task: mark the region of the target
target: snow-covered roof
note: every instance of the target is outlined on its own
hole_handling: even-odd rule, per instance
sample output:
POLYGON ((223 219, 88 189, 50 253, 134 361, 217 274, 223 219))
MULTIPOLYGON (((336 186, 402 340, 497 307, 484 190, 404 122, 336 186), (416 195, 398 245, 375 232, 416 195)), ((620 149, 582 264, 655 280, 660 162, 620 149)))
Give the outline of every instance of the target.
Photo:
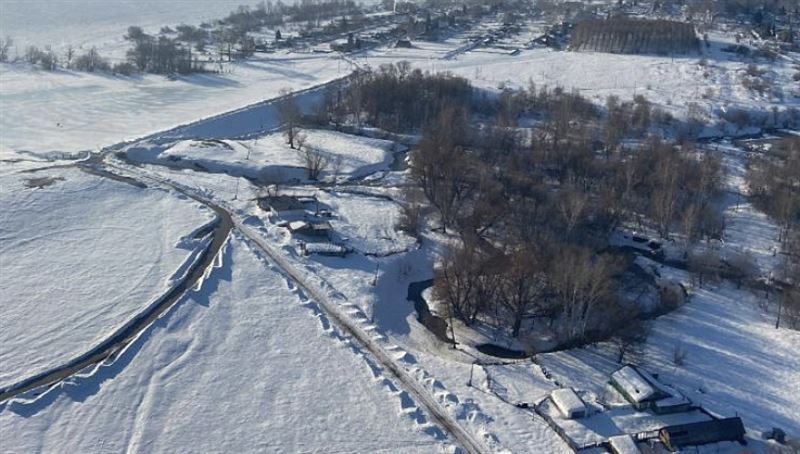
POLYGON ((289 228, 291 231, 295 231, 300 230, 307 227, 308 223, 304 221, 293 221, 288 224, 289 228))
POLYGON ((634 441, 631 436, 626 434, 626 435, 614 436, 609 438, 609 443, 611 447, 614 454, 641 454, 641 452, 634 441))
POLYGON ((626 395, 636 403, 645 401, 651 398, 656 394, 656 390, 636 369, 631 366, 625 366, 611 374, 611 378, 621 389, 626 395))
POLYGON ((562 388, 552 391, 551 396, 554 403, 566 418, 572 418, 579 414, 585 414, 586 409, 585 405, 578 395, 570 388, 562 388))

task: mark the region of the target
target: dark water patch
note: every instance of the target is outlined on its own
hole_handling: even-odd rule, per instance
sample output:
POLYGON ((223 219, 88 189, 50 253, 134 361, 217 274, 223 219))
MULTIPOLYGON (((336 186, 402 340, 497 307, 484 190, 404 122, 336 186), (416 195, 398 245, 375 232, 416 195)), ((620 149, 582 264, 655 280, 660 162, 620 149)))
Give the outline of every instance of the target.
POLYGON ((495 344, 486 343, 474 346, 477 350, 484 354, 496 357, 508 359, 523 359, 532 356, 523 351, 511 349, 496 345, 495 344))
POLYGON ((430 310, 427 302, 422 295, 425 290, 433 286, 434 281, 430 279, 409 284, 407 296, 407 300, 413 302, 415 310, 417 313, 417 320, 431 332, 441 341, 449 343, 453 342, 452 338, 447 335, 447 322, 441 317, 434 315, 430 310))

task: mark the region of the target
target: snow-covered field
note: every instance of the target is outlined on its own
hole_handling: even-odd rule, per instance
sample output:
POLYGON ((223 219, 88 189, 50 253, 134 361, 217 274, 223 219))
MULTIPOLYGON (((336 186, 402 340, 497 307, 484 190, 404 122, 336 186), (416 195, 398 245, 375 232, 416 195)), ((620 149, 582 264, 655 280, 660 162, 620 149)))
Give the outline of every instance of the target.
MULTIPOLYGON (((25 150, 38 153, 94 150, 200 119, 236 109, 249 104, 276 97, 283 88, 298 90, 327 82, 349 72, 349 65, 327 55, 284 53, 227 65, 223 74, 196 74, 171 80, 162 76, 148 75, 127 78, 108 75, 65 71, 47 72, 16 64, 0 64, 0 152, 4 155, 25 150)), ((275 127, 270 122, 265 127, 275 127)))
POLYGON ((495 91, 503 87, 527 88, 532 81, 536 86, 561 87, 567 90, 576 90, 599 105, 605 105, 608 95, 615 95, 624 100, 630 100, 636 95, 644 95, 647 99, 671 113, 679 120, 685 120, 689 104, 694 103, 713 120, 724 110, 741 109, 769 112, 773 106, 783 110, 789 106, 800 107, 800 88, 791 76, 798 71, 791 61, 780 59, 773 62, 744 60, 720 50, 733 42, 731 35, 711 32, 710 37, 712 45, 701 54, 671 57, 652 55, 625 55, 594 52, 569 52, 540 47, 521 50, 518 55, 511 55, 507 49, 481 48, 451 56, 455 50, 464 45, 462 37, 456 37, 441 43, 415 42, 413 49, 389 48, 372 51, 365 60, 371 66, 406 60, 422 70, 435 72, 446 71, 467 78, 477 87, 495 91), (741 78, 751 62, 761 69, 767 69, 766 76, 783 98, 760 94, 742 87, 741 78))
POLYGON ((0 19, 0 35, 12 37, 20 51, 30 44, 40 46, 51 45, 55 50, 72 43, 75 48, 97 46, 101 48, 121 42, 128 26, 137 25, 155 33, 163 26, 183 23, 197 25, 204 21, 222 18, 242 4, 256 3, 240 0, 42 0, 2 0, 0 19))
POLYGON ((257 257, 244 240, 232 239, 221 262, 198 292, 193 292, 140 336, 113 364, 88 371, 32 401, 17 400, 0 409, 0 433, 3 449, 12 452, 119 452, 123 451, 178 452, 436 452, 450 449, 442 431, 426 423, 416 423, 422 415, 411 413, 408 396, 380 375, 369 356, 339 334, 318 307, 282 277, 272 264, 257 257))
MULTIPOLYGON (((0 334, 0 388, 58 365, 87 351, 144 309, 163 293, 205 246, 201 240, 193 238, 194 232, 215 219, 214 214, 204 206, 168 191, 156 188, 145 189, 85 173, 76 169, 57 169, 53 168, 30 173, 10 173, 0 176, 0 334), (41 188, 27 187, 32 184, 42 184, 41 188)), ((11 168, 17 165, 2 164, 11 168)))

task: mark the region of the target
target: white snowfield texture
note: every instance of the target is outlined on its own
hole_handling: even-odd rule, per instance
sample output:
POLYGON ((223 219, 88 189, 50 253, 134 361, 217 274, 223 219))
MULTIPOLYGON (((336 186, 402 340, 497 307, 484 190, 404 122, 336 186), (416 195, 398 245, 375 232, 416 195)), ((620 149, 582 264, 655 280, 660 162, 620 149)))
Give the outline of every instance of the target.
POLYGON ((0 178, 0 322, 0 388, 61 364, 89 350, 164 293, 203 247, 201 241, 193 238, 195 231, 216 219, 213 212, 193 201, 161 189, 146 189, 88 174, 76 169, 48 169, 32 173, 4 173, 0 178), (28 179, 52 179, 51 185, 40 188, 27 188, 28 179))
POLYGON ((15 452, 284 452, 432 453, 452 450, 439 428, 416 424, 414 415, 403 411, 410 398, 377 372, 366 355, 348 340, 344 340, 323 313, 269 263, 258 258, 243 241, 234 236, 222 254, 221 263, 199 291, 191 293, 151 326, 114 363, 70 380, 38 398, 27 402, 19 399, 0 408, 0 438, 5 449, 15 452))
POLYGON ((62 46, 72 44, 75 48, 107 45, 111 42, 122 41, 128 26, 134 25, 141 26, 152 32, 156 32, 163 26, 184 23, 196 25, 203 21, 221 18, 241 4, 254 3, 238 0, 81 0, 79 4, 76 0, 3 0, 0 18, 0 36, 11 36, 21 49, 31 43, 40 47, 48 45, 60 51, 62 46))
POLYGON ((222 74, 195 74, 171 80, 163 76, 152 75, 121 77, 100 73, 86 73, 62 70, 51 72, 42 71, 23 64, 0 63, 0 151, 67 152, 93 150, 240 108, 246 105, 276 97, 283 88, 298 90, 329 81, 349 72, 349 66, 325 54, 291 54, 285 52, 232 64, 226 64, 222 74))

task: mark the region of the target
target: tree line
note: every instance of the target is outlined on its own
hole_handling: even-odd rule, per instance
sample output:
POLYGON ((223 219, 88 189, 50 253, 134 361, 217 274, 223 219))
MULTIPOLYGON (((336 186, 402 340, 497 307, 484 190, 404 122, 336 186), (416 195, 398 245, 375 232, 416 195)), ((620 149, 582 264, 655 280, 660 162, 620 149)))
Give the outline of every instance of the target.
POLYGON ((578 51, 593 51, 617 53, 645 53, 668 54, 694 52, 699 50, 699 43, 693 24, 674 21, 662 20, 647 20, 623 18, 612 18, 604 20, 588 20, 580 22, 573 29, 570 42, 570 49, 578 51))

